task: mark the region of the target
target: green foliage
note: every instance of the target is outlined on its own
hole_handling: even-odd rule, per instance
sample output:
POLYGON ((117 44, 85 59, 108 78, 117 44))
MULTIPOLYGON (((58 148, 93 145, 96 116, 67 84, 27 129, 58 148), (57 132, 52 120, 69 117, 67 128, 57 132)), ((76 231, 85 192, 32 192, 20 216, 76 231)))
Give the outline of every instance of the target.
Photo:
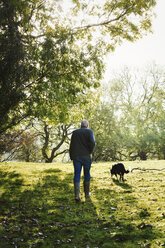
POLYGON ((26 130, 22 130, 20 129, 18 130, 13 130, 12 132, 6 133, 0 136, 0 156, 2 156, 2 157, 1 161, 14 160, 20 161, 24 161, 28 162, 31 161, 35 162, 41 160, 41 154, 39 154, 39 145, 37 145, 38 137, 30 129, 30 132, 26 130))
POLYGON ((74 7, 74 13, 76 12, 78 17, 83 11, 83 15, 79 23, 81 23, 78 28, 83 30, 89 29, 98 32, 103 41, 105 37, 111 40, 106 45, 106 49, 114 49, 117 43, 121 43, 124 40, 134 41, 147 32, 145 31, 151 28, 152 8, 156 5, 156 1, 151 0, 143 2, 143 0, 139 1, 138 0, 132 1, 122 0, 124 1, 116 1, 114 0, 108 1, 104 1, 98 2, 91 1, 90 4, 85 1, 73 1, 77 7, 74 7), (86 11, 84 13, 84 6, 86 11), (86 3, 88 7, 85 7, 86 3))
MULTIPOLYGON (((22 111, 19 106, 19 103, 24 103, 27 97, 26 94, 26 89, 29 85, 29 81, 33 78, 35 70, 32 52, 33 52, 33 46, 30 37, 33 28, 34 31, 33 19, 32 21, 33 12, 36 12, 38 7, 42 10, 41 1, 17 1, 7 0, 3 1, 1 0, 0 17, 0 31, 1 29, 0 38, 0 107, 0 114, 1 118, 0 123, 0 132, 2 133, 7 129, 15 125, 19 122, 29 114, 29 106, 27 106, 26 111, 22 111)), ((34 19, 37 21, 37 18, 34 19)))
MULTIPOLYGON (((101 163, 93 164, 91 186, 91 191, 93 194, 89 200, 85 200, 83 189, 83 180, 81 183, 81 191, 82 203, 78 204, 74 201, 73 172, 73 165, 70 163, 65 164, 59 163, 50 164, 34 163, 0 163, 0 202, 4 202, 0 206, 0 222, 1 248, 17 246, 21 248, 32 247, 39 247, 43 248, 50 247, 64 248, 69 247, 80 247, 84 248, 89 247, 117 247, 129 248, 148 247, 163 247, 165 243, 164 226, 164 184, 163 186, 164 171, 134 171, 126 175, 127 182, 120 182, 111 178, 109 173, 112 163, 101 163)), ((126 167, 130 166, 133 168, 141 167, 147 169, 161 169, 165 168, 164 161, 146 162, 125 162, 126 167)))
POLYGON ((0 133, 14 126, 28 116, 33 116, 43 119, 55 120, 56 123, 65 122, 71 106, 78 103, 86 101, 85 96, 88 88, 98 88, 100 80, 104 71, 102 57, 109 49, 113 50, 117 44, 125 39, 133 41, 140 37, 142 33, 150 28, 151 24, 151 13, 156 1, 112 1, 106 1, 95 3, 93 0, 88 6, 86 1, 73 1, 73 6, 70 1, 69 13, 66 9, 64 5, 60 5, 63 1, 56 2, 36 0, 28 1, 19 0, 14 1, 10 0, 1 0, 0 21, 0 27, 1 31, 0 38, 1 69, 0 86, 0 116, 1 114, 0 133), (64 10, 65 15, 60 13, 64 10))
POLYGON ((120 131, 118 127, 117 128, 117 123, 114 117, 113 110, 112 110, 110 105, 106 104, 100 104, 99 106, 94 109, 93 110, 93 116, 92 120, 90 117, 90 126, 94 132, 96 141, 96 144, 93 156, 94 161, 102 161, 100 160, 107 161, 111 160, 116 161, 117 157, 116 151, 118 146, 120 146, 120 144, 118 144, 118 138, 120 135, 120 131))
POLYGON ((96 107, 93 111, 95 111, 95 116, 90 120, 91 126, 94 131, 96 138, 96 147, 94 155, 94 160, 105 160, 103 161, 133 159, 139 158, 144 161, 148 158, 160 158, 164 159, 164 133, 163 129, 164 111, 164 95, 162 94, 164 91, 164 73, 155 66, 147 71, 145 75, 139 79, 135 72, 129 71, 125 68, 123 72, 109 82, 109 84, 103 91, 102 103, 96 107))
POLYGON ((42 50, 40 51, 39 60, 40 67, 39 70, 41 77, 40 81, 33 88, 33 94, 31 97, 32 104, 34 109, 32 109, 35 116, 42 120, 46 119, 53 120, 57 123, 62 122, 66 122, 70 109, 72 105, 84 103, 85 101, 88 102, 86 99, 87 89, 91 87, 95 88, 99 86, 99 81, 101 77, 100 70, 103 66, 101 60, 98 60, 97 55, 98 51, 96 51, 90 55, 86 55, 84 51, 79 49, 72 40, 69 31, 65 31, 61 34, 57 30, 52 39, 50 36, 46 38, 42 46, 42 50))

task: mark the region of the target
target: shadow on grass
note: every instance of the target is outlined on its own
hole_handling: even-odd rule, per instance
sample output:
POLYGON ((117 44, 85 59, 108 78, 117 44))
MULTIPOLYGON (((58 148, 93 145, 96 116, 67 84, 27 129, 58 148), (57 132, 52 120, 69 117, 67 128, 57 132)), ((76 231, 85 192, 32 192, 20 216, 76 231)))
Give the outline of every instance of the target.
POLYGON ((127 189, 132 190, 132 186, 130 186, 130 185, 126 183, 126 181, 123 182, 113 178, 114 179, 112 179, 115 184, 125 189, 127 189))
POLYGON ((97 216, 95 207, 91 200, 78 204, 74 201, 73 178, 73 174, 64 174, 61 170, 53 169, 43 171, 42 178, 36 185, 27 185, 18 173, 13 172, 11 173, 0 171, 1 192, 0 199, 0 224, 1 248, 20 247, 25 248, 36 247, 40 248, 55 247, 81 247, 85 247, 90 244, 89 233, 91 226, 95 226, 93 216, 97 216))
MULTIPOLYGON (((42 179, 35 185, 26 185, 24 181, 19 174, 0 171, 0 187, 1 193, 0 200, 1 206, 0 222, 1 248, 11 248, 15 247, 22 248, 56 248, 54 247, 66 248, 70 247, 77 248, 97 247, 101 248, 134 247, 139 247, 140 243, 146 242, 150 243, 153 238, 159 237, 160 234, 149 225, 135 226, 132 222, 131 218, 126 219, 126 215, 119 219, 115 214, 120 208, 120 197, 113 189, 100 189, 94 181, 90 182, 93 193, 93 197, 79 204, 74 202, 73 187, 73 174, 66 174, 59 169, 46 169, 42 175, 42 179)), ((132 196, 132 201, 137 204, 132 196)))
POLYGON ((15 202, 16 203, 18 198, 19 198, 21 193, 20 191, 23 184, 23 180, 18 173, 12 172, 5 172, 0 170, 0 189, 1 187, 0 194, 1 192, 0 201, 0 214, 7 213, 8 213, 8 208, 10 208, 11 204, 15 202))
POLYGON ((62 171, 59 169, 48 169, 43 172, 47 173, 60 173, 62 171))
MULTIPOLYGON (((139 213, 138 209, 140 209, 138 205, 138 200, 134 196, 132 187, 124 182, 120 182, 117 180, 113 180, 113 182, 124 190, 115 191, 115 188, 104 189, 97 186, 99 184, 95 181, 95 194, 98 201, 97 208, 101 210, 99 216, 102 216, 102 225, 99 226, 102 230, 102 240, 97 245, 104 248, 113 247, 117 248, 118 247, 132 248, 137 247, 151 247, 151 245, 155 244, 154 240, 161 239, 164 235, 151 224, 147 214, 143 215, 143 218, 139 217, 139 213), (131 208, 135 209, 137 210, 131 212, 131 208)), ((160 244, 162 242, 155 241, 160 244)), ((165 245, 164 240, 162 244, 165 245)))

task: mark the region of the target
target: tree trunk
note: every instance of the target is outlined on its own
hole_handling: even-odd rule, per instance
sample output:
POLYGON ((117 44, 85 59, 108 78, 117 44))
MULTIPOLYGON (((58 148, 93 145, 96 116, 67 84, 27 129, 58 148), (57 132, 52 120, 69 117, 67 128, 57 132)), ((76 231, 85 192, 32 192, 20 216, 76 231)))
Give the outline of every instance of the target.
POLYGON ((147 153, 145 151, 141 151, 139 152, 138 153, 138 154, 141 160, 147 160, 147 153))

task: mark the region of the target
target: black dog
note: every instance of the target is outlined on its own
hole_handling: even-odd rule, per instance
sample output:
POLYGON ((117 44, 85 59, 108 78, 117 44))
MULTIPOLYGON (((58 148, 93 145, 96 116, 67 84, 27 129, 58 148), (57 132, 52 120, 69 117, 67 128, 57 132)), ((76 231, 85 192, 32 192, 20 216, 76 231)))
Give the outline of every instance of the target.
POLYGON ((124 173, 129 173, 129 170, 126 170, 123 164, 121 163, 116 163, 118 164, 114 164, 112 167, 112 169, 110 169, 111 176, 114 175, 115 175, 118 180, 117 174, 118 175, 120 175, 120 182, 121 180, 124 181, 124 173))

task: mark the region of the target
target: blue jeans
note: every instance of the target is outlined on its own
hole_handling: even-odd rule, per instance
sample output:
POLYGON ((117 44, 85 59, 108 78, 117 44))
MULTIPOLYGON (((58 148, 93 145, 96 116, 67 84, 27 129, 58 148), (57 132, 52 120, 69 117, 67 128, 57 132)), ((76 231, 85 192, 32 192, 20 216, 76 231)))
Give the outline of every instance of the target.
POLYGON ((92 161, 90 157, 88 156, 81 156, 77 157, 77 158, 73 160, 74 170, 74 182, 80 182, 81 172, 83 166, 84 174, 84 182, 89 182, 91 177, 90 176, 90 170, 92 161))

